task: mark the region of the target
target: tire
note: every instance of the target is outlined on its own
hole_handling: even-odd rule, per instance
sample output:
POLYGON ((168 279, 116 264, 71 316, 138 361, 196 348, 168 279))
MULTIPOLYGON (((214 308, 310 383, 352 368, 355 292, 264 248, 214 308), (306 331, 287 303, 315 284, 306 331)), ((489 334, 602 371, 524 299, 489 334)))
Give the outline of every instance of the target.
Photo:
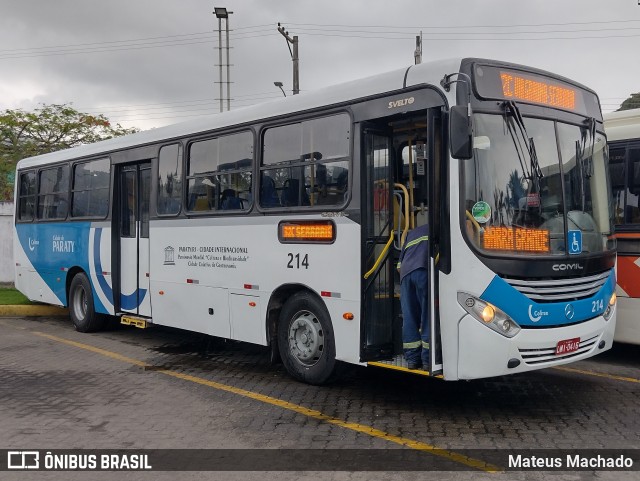
POLYGON ((285 304, 281 312, 278 327, 278 345, 283 364, 290 375, 296 379, 314 385, 320 385, 326 383, 332 376, 336 368, 334 336, 329 314, 324 304, 315 296, 308 292, 299 292, 292 296, 285 304))
POLYGON ((103 327, 104 318, 95 312, 92 290, 91 285, 86 275, 81 271, 72 279, 69 290, 69 300, 68 304, 71 319, 77 331, 86 333, 89 332, 95 332, 103 327))

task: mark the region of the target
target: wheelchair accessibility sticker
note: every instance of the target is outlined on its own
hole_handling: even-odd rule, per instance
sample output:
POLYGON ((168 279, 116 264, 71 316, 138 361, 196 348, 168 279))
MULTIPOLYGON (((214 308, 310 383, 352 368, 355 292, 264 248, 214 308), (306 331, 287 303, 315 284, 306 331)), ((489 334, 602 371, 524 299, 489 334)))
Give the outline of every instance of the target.
POLYGON ((579 230, 568 230, 568 250, 569 254, 580 254, 582 251, 582 232, 579 230))

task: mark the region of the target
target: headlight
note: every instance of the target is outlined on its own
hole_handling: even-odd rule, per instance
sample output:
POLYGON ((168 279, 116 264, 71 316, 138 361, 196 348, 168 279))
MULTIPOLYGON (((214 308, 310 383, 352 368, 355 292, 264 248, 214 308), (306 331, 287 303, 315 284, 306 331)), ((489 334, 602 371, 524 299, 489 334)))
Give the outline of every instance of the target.
POLYGON ((472 295, 465 292, 458 292, 458 302, 465 310, 484 325, 505 336, 510 338, 515 336, 521 329, 517 323, 501 310, 495 306, 472 295))
POLYGON ((615 292, 614 292, 611 297, 604 313, 603 314, 604 319, 607 321, 611 318, 617 299, 615 292))

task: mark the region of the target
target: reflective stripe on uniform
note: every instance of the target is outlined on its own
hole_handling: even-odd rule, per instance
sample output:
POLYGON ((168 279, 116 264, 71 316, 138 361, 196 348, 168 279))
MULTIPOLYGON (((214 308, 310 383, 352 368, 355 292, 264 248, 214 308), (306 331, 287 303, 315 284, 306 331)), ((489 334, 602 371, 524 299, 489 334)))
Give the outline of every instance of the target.
POLYGON ((421 236, 411 241, 405 245, 405 250, 414 245, 419 244, 417 243, 424 241, 426 241, 430 238, 427 236, 421 236))
POLYGON ((430 346, 429 342, 422 341, 422 347, 426 349, 430 349, 430 346))
POLYGON ((403 348, 406 349, 413 349, 421 347, 421 341, 414 341, 416 342, 403 343, 403 348))

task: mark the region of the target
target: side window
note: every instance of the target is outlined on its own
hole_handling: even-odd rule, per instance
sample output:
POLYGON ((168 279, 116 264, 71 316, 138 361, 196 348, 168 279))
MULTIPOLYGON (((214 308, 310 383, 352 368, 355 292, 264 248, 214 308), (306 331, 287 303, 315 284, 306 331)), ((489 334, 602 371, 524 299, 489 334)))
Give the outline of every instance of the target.
POLYGON ((351 124, 348 114, 340 114, 272 128, 266 130, 263 139, 263 155, 260 176, 260 205, 265 208, 309 206, 339 206, 345 203, 348 183, 350 150, 351 124))
POLYGON ((110 161, 107 157, 93 161, 78 163, 73 166, 72 206, 71 211, 72 217, 90 217, 105 218, 108 213, 109 205, 110 161))
POLYGON ((182 145, 178 144, 165 146, 160 149, 159 158, 158 185, 158 192, 157 213, 160 215, 177 215, 181 209, 183 184, 182 177, 182 162, 183 152, 182 145))
POLYGON ((38 210, 37 215, 39 219, 62 219, 66 218, 68 210, 69 169, 67 164, 55 167, 41 170, 39 177, 38 204, 38 210))
POLYGON ((609 150, 609 165, 614 207, 614 223, 617 225, 632 224, 640 224, 640 145, 628 143, 624 143, 611 146, 609 150))
POLYGON ((629 183, 627 191, 626 206, 626 214, 625 219, 627 223, 636 224, 640 224, 640 205, 639 201, 640 197, 640 146, 637 145, 628 147, 628 155, 629 183))
POLYGON ((249 209, 253 201, 251 189, 252 184, 253 136, 252 132, 241 132, 236 134, 190 143, 187 167, 187 209, 192 212, 213 211, 245 211, 249 209))
POLYGON ((18 216, 19 220, 26 221, 33 220, 35 213, 36 187, 36 176, 35 172, 31 171, 29 172, 21 173, 19 178, 20 180, 18 196, 19 200, 18 216))
POLYGON ((614 215, 614 225, 624 224, 625 189, 626 189, 625 181, 626 175, 626 149, 617 147, 610 149, 609 162, 609 169, 612 188, 614 215))

